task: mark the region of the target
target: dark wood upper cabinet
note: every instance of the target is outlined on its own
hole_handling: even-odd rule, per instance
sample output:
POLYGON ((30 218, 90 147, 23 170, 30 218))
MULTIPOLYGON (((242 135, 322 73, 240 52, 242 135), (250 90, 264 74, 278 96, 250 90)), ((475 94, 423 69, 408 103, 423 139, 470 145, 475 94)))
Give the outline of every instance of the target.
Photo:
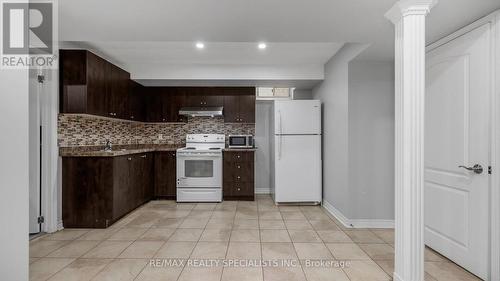
POLYGON ((256 98, 255 93, 250 94, 246 92, 245 94, 235 95, 228 95, 224 96, 224 121, 231 123, 255 123, 255 104, 256 98))
POLYGON ((129 115, 128 106, 129 88, 128 90, 130 77, 129 73, 112 64, 108 63, 106 64, 108 79, 106 79, 107 83, 107 90, 106 92, 107 102, 106 106, 109 110, 108 114, 111 117, 123 119, 128 119, 129 115))
POLYGON ((170 112, 169 103, 170 103, 168 99, 167 93, 163 87, 146 87, 146 91, 147 95, 146 99, 147 117, 147 122, 174 122, 169 120, 169 110, 170 112))
POLYGON ((117 118, 128 119, 128 111, 129 83, 130 77, 129 73, 110 63, 98 56, 86 50, 60 50, 60 111, 63 113, 82 113, 117 118))
MULTIPOLYGON (((106 78, 106 66, 108 63, 103 59, 89 52, 86 52, 86 67, 87 71, 86 76, 87 77, 86 82, 87 87, 86 92, 87 101, 86 105, 87 107, 85 113, 93 114, 103 116, 107 116, 106 95, 106 89, 107 85, 106 78)), ((71 99, 68 97, 69 101, 71 99)))
POLYGON ((167 102, 168 106, 167 110, 168 122, 187 122, 187 117, 185 116, 179 115, 179 111, 181 107, 183 107, 186 103, 186 96, 185 92, 178 88, 176 88, 169 91, 168 92, 165 97, 167 102))
POLYGON ((146 121, 146 114, 145 91, 145 87, 138 83, 130 79, 129 84, 128 112, 128 117, 127 119, 135 121, 146 121))
POLYGON ((183 90, 187 98, 186 101, 186 106, 191 107, 210 107, 223 106, 223 88, 217 87, 185 87, 183 90))
POLYGON ((241 95, 243 96, 239 96, 239 110, 240 118, 239 122, 244 123, 255 123, 255 116, 256 96, 254 95, 241 95))
POLYGON ((233 95, 231 96, 224 96, 224 103, 223 107, 224 120, 225 122, 234 123, 238 123, 239 121, 239 104, 240 96, 233 95))
POLYGON ((187 118, 178 114, 180 107, 224 107, 224 122, 239 123, 255 123, 255 87, 145 87, 134 81, 130 80, 130 74, 89 51, 83 50, 60 50, 60 113, 75 113, 88 114, 128 120, 154 122, 186 122, 187 118))

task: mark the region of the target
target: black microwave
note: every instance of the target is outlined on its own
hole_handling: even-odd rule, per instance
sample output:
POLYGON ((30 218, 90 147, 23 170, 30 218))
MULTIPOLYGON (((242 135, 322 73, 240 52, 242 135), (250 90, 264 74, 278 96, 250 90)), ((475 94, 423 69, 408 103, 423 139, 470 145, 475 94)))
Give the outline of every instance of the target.
POLYGON ((254 146, 254 137, 251 135, 229 135, 229 148, 253 148, 254 146))

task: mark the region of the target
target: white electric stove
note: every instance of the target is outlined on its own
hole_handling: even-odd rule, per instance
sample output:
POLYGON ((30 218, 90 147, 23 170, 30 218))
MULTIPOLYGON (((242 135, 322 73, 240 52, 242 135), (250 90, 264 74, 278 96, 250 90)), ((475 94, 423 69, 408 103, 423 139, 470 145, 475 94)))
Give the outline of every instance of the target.
POLYGON ((222 202, 222 151, 225 146, 225 136, 221 134, 188 134, 186 137, 186 147, 177 150, 177 202, 222 202))

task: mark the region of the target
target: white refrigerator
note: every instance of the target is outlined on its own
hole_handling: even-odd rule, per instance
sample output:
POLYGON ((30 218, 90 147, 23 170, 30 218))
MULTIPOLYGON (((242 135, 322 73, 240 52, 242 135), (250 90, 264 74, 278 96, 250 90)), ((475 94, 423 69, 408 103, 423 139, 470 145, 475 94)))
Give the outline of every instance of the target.
POLYGON ((271 193, 276 203, 313 203, 320 204, 322 200, 322 170, 321 147, 321 102, 317 100, 287 100, 285 101, 275 101, 273 105, 271 125, 271 193))

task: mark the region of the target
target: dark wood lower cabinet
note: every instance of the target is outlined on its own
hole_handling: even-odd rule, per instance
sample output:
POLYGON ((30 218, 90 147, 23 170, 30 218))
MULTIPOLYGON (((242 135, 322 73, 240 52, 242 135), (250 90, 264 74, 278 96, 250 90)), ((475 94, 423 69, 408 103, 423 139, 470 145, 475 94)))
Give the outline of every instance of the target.
MULTIPOLYGON (((131 211, 154 198, 176 200, 176 151, 158 151, 156 152, 110 157, 62 157, 62 211, 64 228, 106 228, 131 211)), ((223 199, 228 200, 254 200, 254 151, 225 151, 223 155, 223 199)))
POLYGON ((106 228, 129 212, 153 198, 153 153, 148 153, 111 157, 63 157, 62 181, 63 185, 62 194, 63 200, 62 204, 63 222, 65 228, 106 228))
POLYGON ((223 158, 224 163, 223 166, 223 198, 226 200, 248 200, 253 201, 255 192, 254 189, 254 151, 224 151, 223 158))
POLYGON ((154 197, 160 199, 176 200, 176 151, 166 151, 164 152, 155 152, 154 171, 154 197))

